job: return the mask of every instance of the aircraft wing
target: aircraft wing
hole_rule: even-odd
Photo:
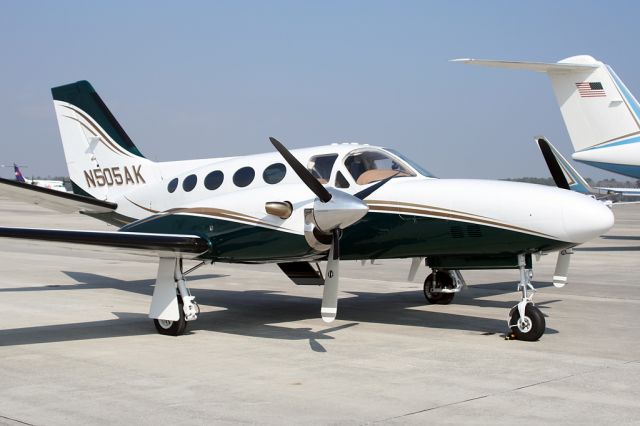
[[[0,227],[0,238],[5,238],[41,241],[72,248],[76,245],[91,246],[95,248],[122,249],[130,253],[137,254],[157,255],[161,257],[176,257],[195,258],[207,252],[210,248],[209,241],[199,236],[182,234],[166,234],[108,231],[96,231],[74,230],[32,228]]]
[[[41,187],[8,179],[0,178],[0,194],[16,200],[39,205],[57,211],[64,213],[74,213],[78,212],[93,213],[108,213],[113,211],[117,208],[117,204],[93,198]]]

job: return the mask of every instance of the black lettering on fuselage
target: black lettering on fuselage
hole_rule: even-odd
[[[86,169],[84,172],[85,179],[88,187],[95,187],[96,185],[96,183],[91,170],[87,171]]]
[[[111,169],[113,173],[113,175],[116,185],[122,185],[123,183],[123,178],[120,172],[120,167],[112,167]]]
[[[125,175],[125,183],[128,184],[134,184],[134,181],[127,167],[124,167]]]
[[[141,166],[142,165],[138,165],[136,170],[136,166],[132,166],[136,180],[137,183],[146,183],[140,172]]]
[[[107,168],[96,168],[83,171],[87,185],[87,187],[100,187],[118,185],[130,185],[145,184],[146,182],[141,171],[141,165],[133,165],[129,166],[122,166]]]
[[[104,169],[103,170],[103,174],[105,178],[106,184],[108,186],[112,186],[114,183],[114,181],[112,173],[110,168],[106,168]]]

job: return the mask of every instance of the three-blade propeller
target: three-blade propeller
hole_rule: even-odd
[[[347,193],[334,188],[325,188],[312,174],[306,167],[299,162],[287,148],[274,138],[270,137],[270,141],[302,181],[317,197],[314,203],[313,214],[315,225],[323,233],[331,236],[331,246],[327,260],[321,312],[322,317],[325,322],[331,322],[336,318],[337,312],[339,283],[340,239],[342,230],[363,218],[368,213],[368,206],[363,200],[390,180],[393,176],[387,178],[353,195]]]

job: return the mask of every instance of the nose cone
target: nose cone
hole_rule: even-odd
[[[583,243],[598,237],[609,231],[614,224],[614,216],[610,208],[603,203],[588,196],[572,192],[566,194],[572,196],[565,200],[562,206],[563,220],[565,231],[570,242]]]

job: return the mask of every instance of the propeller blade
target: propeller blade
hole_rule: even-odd
[[[388,177],[369,187],[353,195],[358,199],[362,200],[370,195],[381,187],[385,184],[390,180],[398,175],[401,172],[398,172],[393,175]]]
[[[284,159],[310,190],[324,203],[325,203],[331,200],[332,196],[322,184],[312,175],[310,171],[299,162],[284,145],[271,136],[269,139],[278,152],[282,155]]]
[[[537,138],[536,141],[542,153],[556,186],[560,188],[569,190],[570,186],[562,169],[560,165],[554,155],[547,141],[543,138]]]
[[[558,288],[564,287],[568,280],[568,271],[570,264],[570,257],[573,253],[573,249],[559,251],[556,266],[553,278],[553,285]]]
[[[335,320],[337,313],[339,278],[339,266],[340,260],[334,256],[335,254],[335,248],[339,246],[334,235],[334,241],[331,248],[328,259],[326,270],[321,310],[321,315],[324,322],[329,323]]]
[[[332,241],[332,246],[331,253],[333,257],[333,260],[338,260],[340,257],[340,249],[339,240],[341,235],[341,231],[339,228],[335,228],[332,232],[333,236]]]

